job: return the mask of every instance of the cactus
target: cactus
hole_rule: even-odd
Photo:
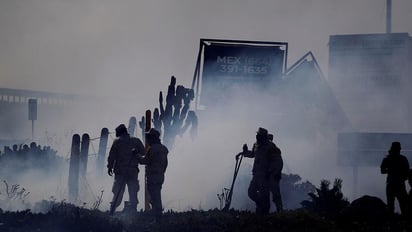
[[[163,136],[163,143],[170,149],[172,149],[176,135],[182,136],[190,126],[191,127],[190,132],[192,139],[196,136],[198,121],[195,111],[189,110],[191,101],[194,101],[194,93],[193,89],[188,89],[181,85],[176,86],[176,79],[173,75],[171,79],[166,97],[166,104],[164,105],[163,93],[159,92],[159,108],[155,108],[153,112],[153,122],[154,128],[160,132]],[[141,129],[144,133],[144,116],[139,123]]]

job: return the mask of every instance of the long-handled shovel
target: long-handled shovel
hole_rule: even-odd
[[[234,172],[232,183],[228,194],[227,195],[225,201],[225,205],[223,209],[223,211],[228,211],[230,207],[232,198],[233,190],[236,178],[242,161],[243,155],[240,155],[240,158],[236,158],[236,160]]]

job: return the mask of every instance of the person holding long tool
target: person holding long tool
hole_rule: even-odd
[[[139,183],[138,179],[139,167],[138,169],[139,161],[139,156],[136,154],[144,154],[145,150],[143,144],[140,139],[130,136],[125,125],[121,123],[116,129],[116,137],[111,147],[109,154],[107,167],[109,176],[115,174],[114,179],[113,188],[112,186],[113,197],[110,208],[110,214],[113,215],[116,209],[120,204],[122,200],[126,185],[127,185],[129,196],[129,203],[125,207],[127,211],[136,212],[138,201],[137,194],[139,190]]]
[[[243,152],[238,154],[236,157],[237,158],[241,155],[250,158],[254,158],[253,170],[252,171],[253,176],[248,189],[248,196],[255,202],[256,206],[256,213],[263,215],[268,214],[270,209],[270,190],[271,178],[274,174],[275,169],[273,164],[276,152],[277,152],[274,144],[269,141],[268,136],[268,131],[263,128],[259,128],[256,135],[256,142],[253,146],[252,150],[249,150],[247,144],[243,144]]]
[[[150,203],[152,207],[152,211],[154,215],[156,220],[160,219],[163,210],[161,196],[161,192],[162,186],[164,182],[164,176],[166,169],[168,165],[168,151],[167,147],[162,144],[160,138],[160,132],[153,128],[151,128],[146,134],[146,141],[149,145],[149,149],[145,155],[140,157],[140,163],[146,165],[147,188],[150,196]]]

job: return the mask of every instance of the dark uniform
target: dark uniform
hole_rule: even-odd
[[[110,212],[112,215],[120,204],[122,200],[126,184],[129,192],[129,203],[128,208],[135,211],[138,203],[137,194],[139,190],[138,173],[139,173],[138,164],[138,156],[134,153],[144,154],[144,147],[142,143],[138,138],[130,137],[124,124],[120,124],[116,129],[116,138],[113,143],[110,150],[108,160],[108,173],[111,177],[114,171],[115,177],[113,187],[112,186],[113,198],[111,204]]]
[[[147,134],[146,137],[148,143],[150,147],[145,156],[140,158],[140,163],[146,165],[147,190],[148,190],[150,197],[150,201],[152,208],[153,212],[158,219],[161,216],[163,208],[162,206],[161,193],[162,186],[164,182],[164,176],[168,163],[167,154],[168,156],[168,150],[165,146],[161,144],[160,139],[160,133],[156,130],[152,128]]]
[[[408,179],[408,181],[410,188],[408,196],[408,202],[409,216],[412,217],[412,211],[411,213],[412,209],[412,169],[410,169]]]
[[[394,206],[395,198],[397,198],[400,206],[401,212],[404,215],[407,211],[407,194],[405,185],[405,181],[407,180],[410,167],[409,168],[409,163],[406,157],[400,154],[401,146],[400,142],[393,142],[387,156],[383,159],[380,167],[382,174],[387,174],[386,185],[386,189],[387,201],[388,209],[390,213],[394,213]]]
[[[277,211],[278,212],[279,212],[283,210],[283,205],[281,195],[280,186],[280,182],[282,175],[283,164],[283,160],[281,154],[281,150],[277,147],[275,143],[273,143],[273,136],[274,135],[270,134],[268,136],[269,140],[273,145],[274,146],[272,162],[270,170],[274,170],[273,171],[270,178],[271,180],[269,188],[270,188],[270,192],[272,193],[272,199],[275,204]]]
[[[248,195],[256,204],[256,213],[261,214],[265,214],[269,213],[270,205],[270,187],[271,179],[275,173],[275,166],[273,165],[275,162],[276,146],[268,140],[268,134],[267,130],[263,128],[259,128],[256,137],[257,141],[254,145],[252,150],[248,150],[245,144],[242,153],[245,157],[254,158],[253,171],[252,169],[253,176],[248,189]]]

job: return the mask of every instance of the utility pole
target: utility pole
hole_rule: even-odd
[[[392,16],[391,12],[392,14],[392,0],[386,0],[386,33],[391,33]]]

